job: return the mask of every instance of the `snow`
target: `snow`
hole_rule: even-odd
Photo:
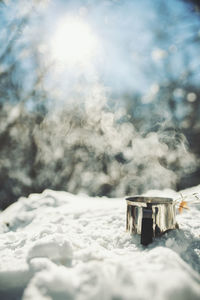
[[[58,300],[71,299],[86,300],[111,299],[115,300],[126,299],[168,299],[173,300],[200,299],[200,202],[194,202],[192,194],[200,191],[200,185],[191,189],[182,191],[182,195],[189,195],[188,201],[190,209],[177,216],[180,229],[172,231],[155,240],[147,247],[142,247],[139,236],[131,236],[125,232],[126,204],[124,199],[92,198],[85,195],[74,195],[64,192],[46,190],[41,194],[33,194],[26,198],[21,198],[0,214],[0,299],[47,300]],[[181,195],[171,190],[163,191],[148,191],[148,195],[171,197],[175,199]]]

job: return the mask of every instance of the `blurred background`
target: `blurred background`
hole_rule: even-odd
[[[70,0],[0,0],[0,210],[5,208],[20,197],[36,192],[41,192],[47,188],[97,196],[121,197],[130,194],[142,193],[150,189],[173,188],[177,190],[199,184],[200,172],[200,43],[200,1],[172,0],[166,1],[134,0]]]

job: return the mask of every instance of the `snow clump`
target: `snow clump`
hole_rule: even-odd
[[[21,198],[0,214],[0,299],[45,300],[62,300],[67,299],[90,300],[132,299],[179,300],[196,300],[200,298],[200,205],[198,201],[193,203],[188,196],[188,205],[190,209],[177,216],[180,229],[172,231],[155,240],[147,247],[141,246],[139,236],[131,236],[125,232],[126,204],[124,199],[92,198],[85,195],[74,195],[64,192],[58,192],[46,190],[41,194],[33,194],[26,198]],[[148,191],[148,195],[171,197],[175,199],[181,195],[171,190],[163,191]],[[200,185],[194,188],[182,191],[183,195],[191,194],[195,192],[200,192]]]

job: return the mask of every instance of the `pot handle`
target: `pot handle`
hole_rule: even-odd
[[[152,209],[150,208],[143,208],[143,216],[142,220],[141,235],[141,244],[145,246],[151,243],[153,239],[153,224],[152,213]]]

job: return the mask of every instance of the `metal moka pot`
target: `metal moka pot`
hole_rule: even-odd
[[[147,245],[153,241],[153,238],[161,235],[169,230],[178,228],[178,224],[176,222],[176,213],[175,202],[170,198],[159,197],[137,196],[129,197],[125,199],[127,203],[127,209],[126,230],[133,234],[141,234],[141,244]]]

